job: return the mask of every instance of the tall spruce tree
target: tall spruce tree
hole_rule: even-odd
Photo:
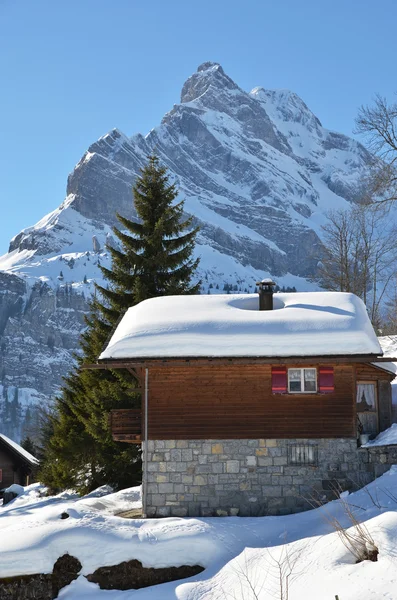
[[[199,260],[192,258],[197,229],[192,227],[192,218],[183,218],[183,202],[176,202],[177,192],[176,186],[170,183],[166,168],[161,166],[156,156],[151,156],[136,181],[133,192],[138,222],[117,215],[121,225],[113,230],[119,244],[113,243],[107,247],[112,259],[111,268],[100,267],[108,286],[96,286],[98,294],[92,302],[87,320],[87,328],[81,339],[81,353],[76,357],[77,366],[66,379],[61,393],[56,402],[56,416],[52,418],[51,428],[53,432],[45,444],[45,455],[41,472],[42,479],[54,489],[72,486],[85,491],[107,483],[120,488],[138,483],[140,476],[139,446],[131,444],[116,443],[112,440],[108,425],[108,412],[114,408],[131,408],[140,406],[140,395],[134,391],[137,382],[127,370],[89,370],[81,368],[83,364],[95,362],[116,324],[128,308],[146,299],[161,295],[194,294],[199,292],[200,283],[191,283]]]

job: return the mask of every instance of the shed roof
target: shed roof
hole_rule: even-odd
[[[146,358],[209,357],[294,357],[357,355],[382,355],[382,351],[362,301],[354,294],[337,292],[297,292],[274,294],[274,311],[259,311],[258,294],[231,295],[168,296],[153,298],[128,309],[105,349],[100,356],[99,360]]]
[[[3,434],[0,434],[0,442],[2,441],[5,446],[9,448],[12,452],[17,454],[26,462],[27,462],[33,466],[39,465],[39,460],[32,455],[28,452],[21,446]]]

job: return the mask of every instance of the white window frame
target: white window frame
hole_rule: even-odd
[[[312,367],[308,367],[306,368],[292,368],[288,369],[288,393],[293,394],[313,394],[317,393],[318,389],[318,373],[316,368]],[[315,380],[315,390],[304,390],[304,372],[307,370],[315,371],[316,375]],[[299,391],[290,389],[290,381],[291,383],[290,374],[291,371],[297,371],[299,370],[300,372],[301,389]],[[298,380],[293,380],[296,381]]]

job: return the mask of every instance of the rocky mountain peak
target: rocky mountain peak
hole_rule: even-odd
[[[227,90],[239,89],[238,87],[232,79],[226,75],[222,67],[217,63],[208,61],[203,63],[198,67],[197,72],[190,76],[183,86],[181,94],[181,103],[185,103],[193,101],[197,99],[204,94],[211,87],[220,90]]]
[[[279,120],[300,123],[310,129],[315,129],[323,127],[320,120],[316,117],[303,100],[295,93],[290,90],[286,89],[267,90],[262,87],[256,87],[250,92],[250,96],[260,101],[266,110],[275,120]]]

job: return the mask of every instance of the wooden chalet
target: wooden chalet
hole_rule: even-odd
[[[15,483],[24,486],[29,485],[32,481],[33,474],[38,465],[38,460],[25,450],[21,446],[4,435],[0,433],[0,491]]]
[[[128,310],[94,368],[129,369],[135,376],[142,394],[142,408],[111,411],[110,424],[114,440],[130,443],[143,443],[143,469],[144,513],[149,516],[239,514],[280,514],[304,509],[302,494],[311,487],[328,498],[335,485],[345,488],[360,476],[370,477],[357,449],[357,438],[362,432],[374,436],[391,425],[391,381],[394,377],[393,366],[385,359],[362,302],[355,295],[335,292],[272,294],[273,282],[266,280],[259,284],[260,295],[175,296],[150,299]]]

